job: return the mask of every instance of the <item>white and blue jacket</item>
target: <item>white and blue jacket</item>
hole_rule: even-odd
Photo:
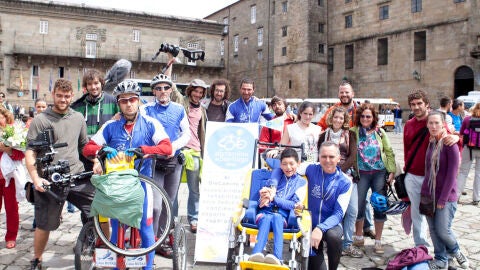
[[[263,116],[265,119],[270,120],[274,118],[275,114],[271,113],[268,108],[265,102],[255,97],[251,97],[246,104],[242,98],[238,99],[229,105],[226,114],[226,122],[243,123],[260,123],[260,116]]]

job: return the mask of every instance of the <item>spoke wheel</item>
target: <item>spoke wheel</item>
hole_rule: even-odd
[[[187,268],[187,243],[186,232],[184,226],[180,222],[178,223],[177,223],[174,230],[173,253],[172,260],[173,258],[173,269],[176,270],[186,270]]]
[[[89,221],[83,226],[79,234],[74,251],[75,257],[75,270],[82,270],[95,269],[94,255],[96,240],[97,242],[97,235],[95,231],[93,221]]]

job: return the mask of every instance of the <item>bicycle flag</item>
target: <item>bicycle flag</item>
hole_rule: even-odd
[[[284,128],[284,116],[280,116],[282,117],[278,117],[260,124],[262,126],[272,129],[282,132]]]

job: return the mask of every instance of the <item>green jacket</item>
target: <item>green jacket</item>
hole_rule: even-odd
[[[386,168],[387,172],[391,173],[395,173],[396,172],[396,168],[395,157],[393,149],[388,138],[388,137],[385,132],[382,128],[378,128],[378,130],[375,134],[376,139],[379,143],[381,154],[381,158]],[[359,141],[359,128],[355,126],[350,129],[351,130],[356,133],[357,144]]]

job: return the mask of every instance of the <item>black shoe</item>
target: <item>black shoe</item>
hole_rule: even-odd
[[[369,231],[364,231],[364,236],[369,237],[372,239],[375,239],[376,235],[374,231],[372,230],[367,230]]]
[[[42,268],[42,263],[38,258],[34,258],[36,259],[31,260],[30,270],[41,270]]]
[[[169,244],[165,242],[161,244],[156,248],[155,253],[163,257],[168,258],[172,258],[173,253],[173,249],[170,244]]]

